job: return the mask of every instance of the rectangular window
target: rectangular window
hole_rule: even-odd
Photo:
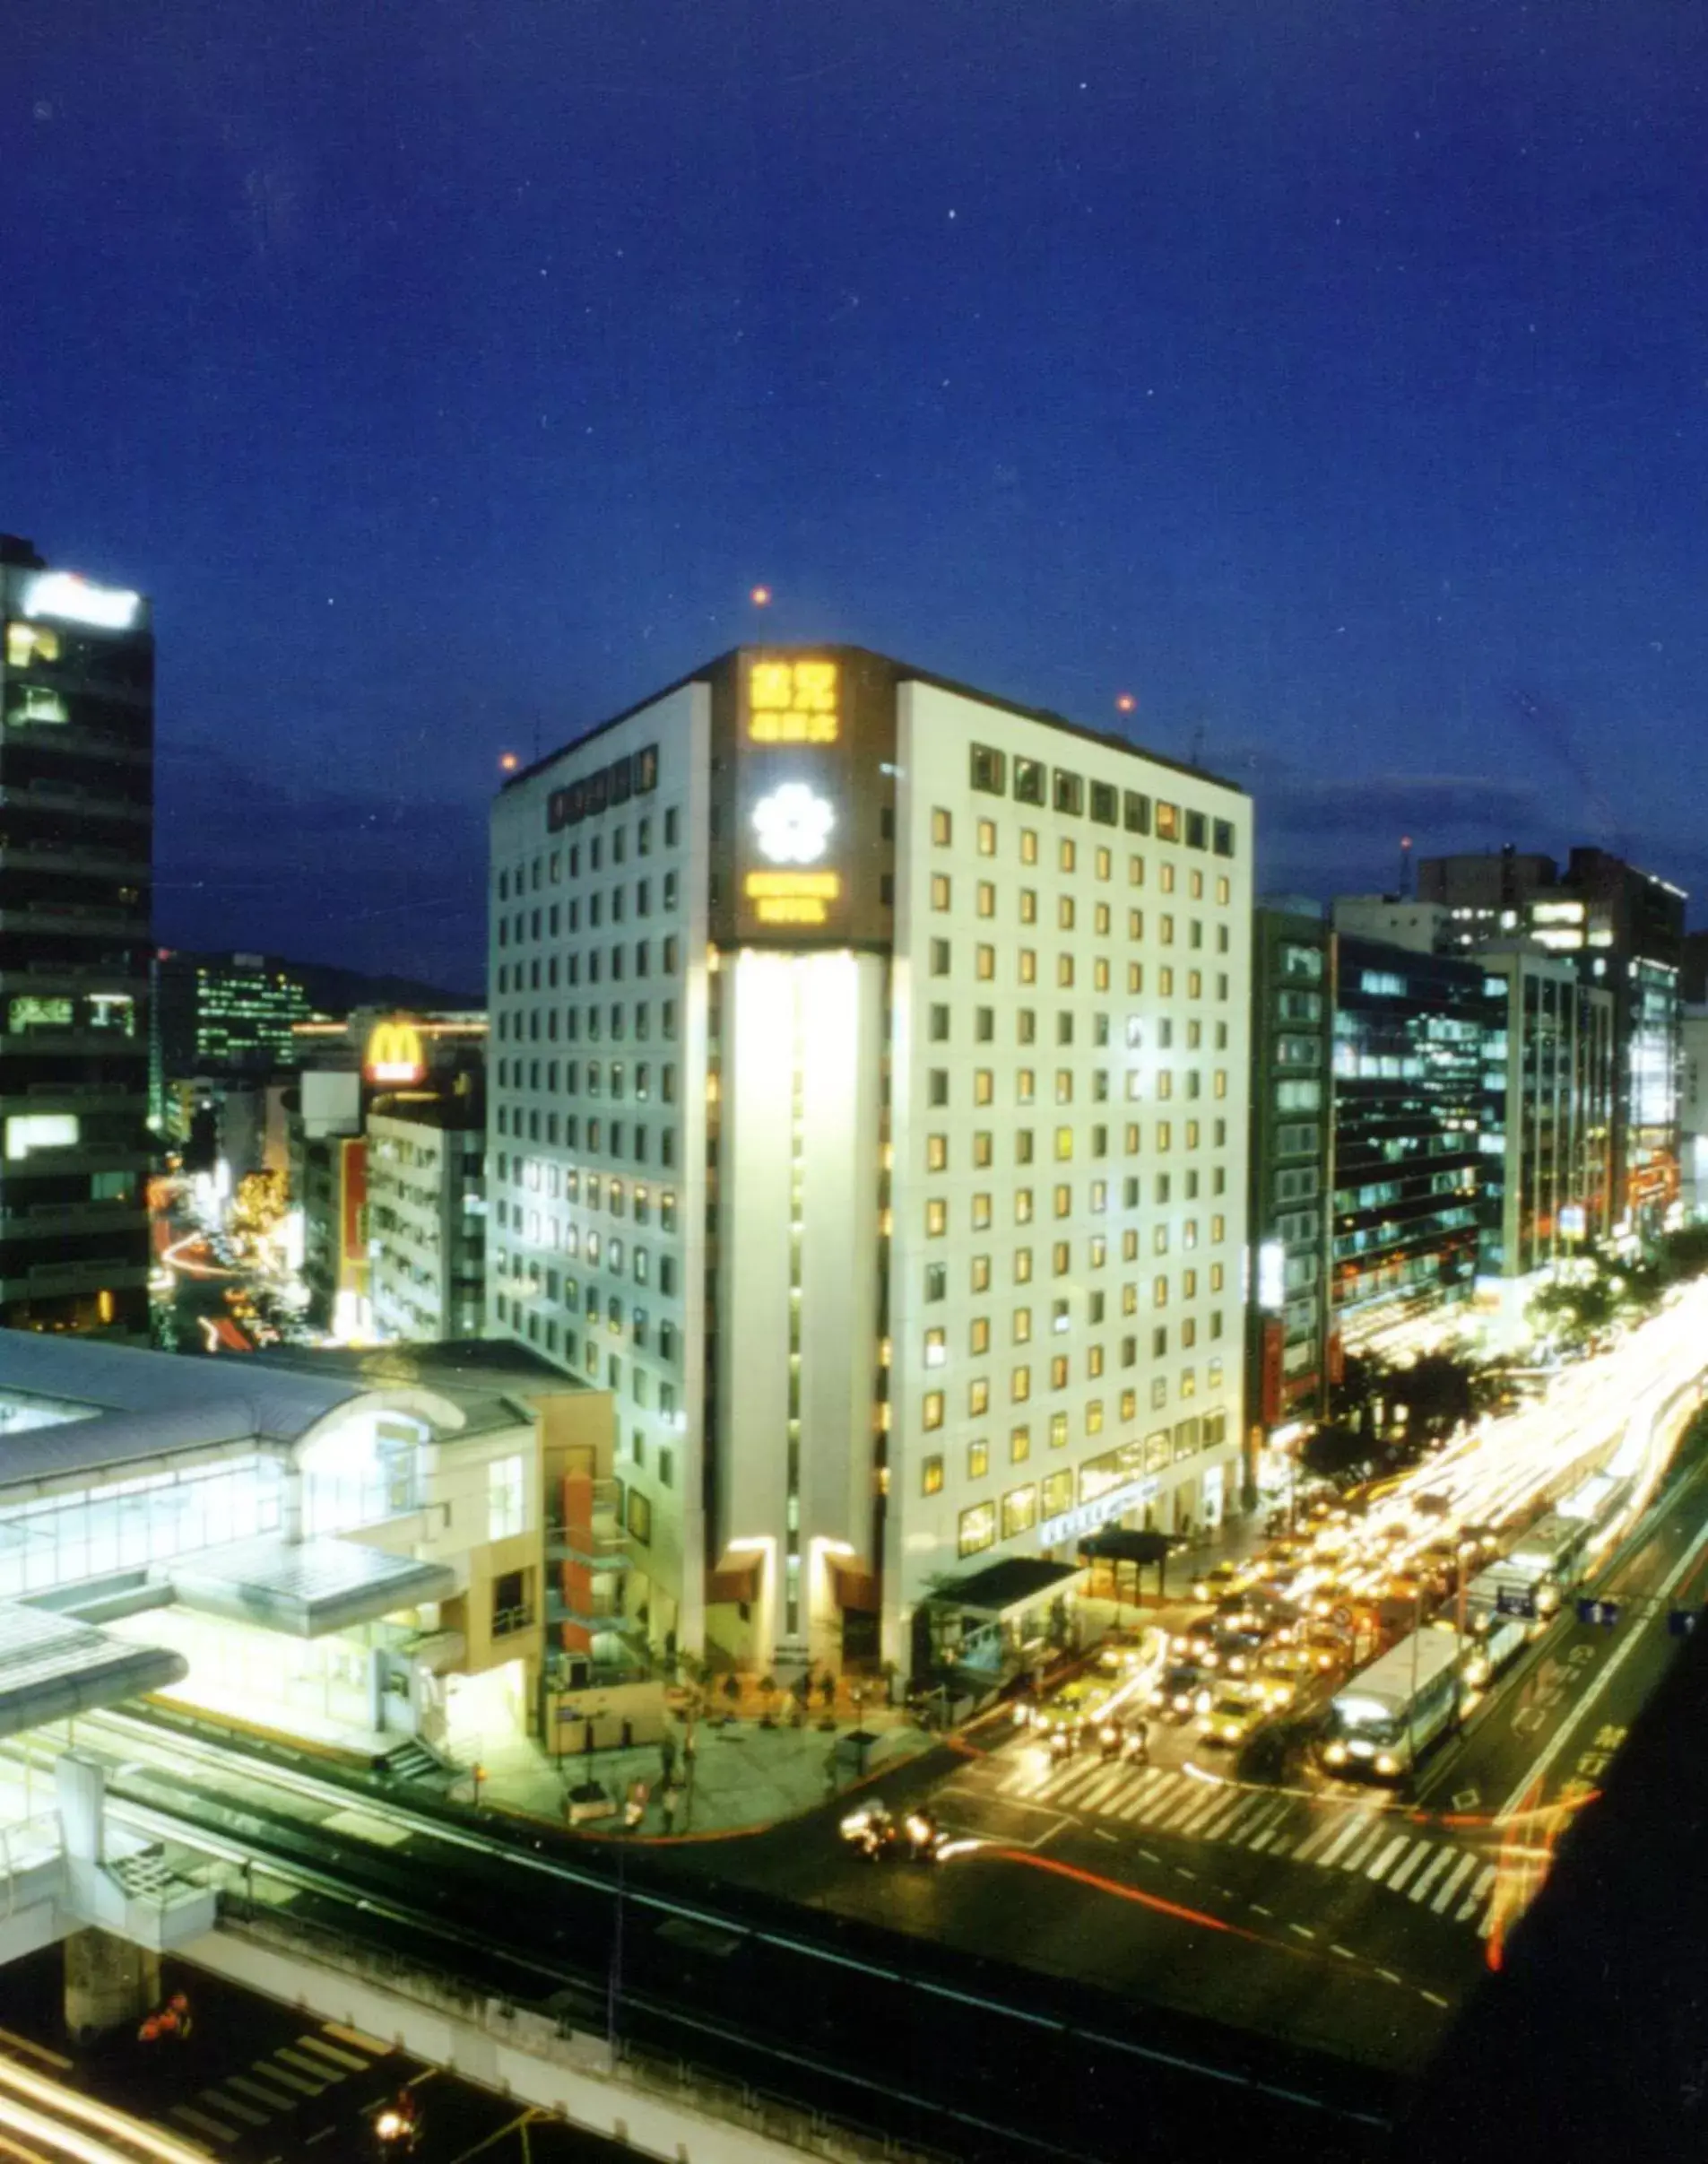
[[[520,1534],[526,1530],[526,1501],[524,1475],[525,1459],[520,1454],[489,1461],[487,1465],[488,1541],[496,1542]]]
[[[970,1507],[960,1513],[958,1529],[958,1553],[963,1559],[982,1551],[994,1544],[996,1534],[996,1508],[993,1502],[984,1502]]]
[[[987,1440],[978,1439],[968,1443],[967,1447],[967,1477],[970,1480],[981,1479],[987,1474],[989,1468],[989,1447]]]
[[[1184,838],[1187,847],[1201,850],[1208,847],[1208,823],[1204,813],[1188,810],[1184,815]]]
[[[1094,822],[1113,827],[1118,823],[1118,796],[1116,789],[1111,785],[1094,782],[1090,785],[1089,802],[1089,815]]]
[[[1016,756],[1014,763],[1013,794],[1016,801],[1041,807],[1045,803],[1045,770],[1041,762]]]
[[[1006,788],[1006,756],[1001,751],[975,743],[970,749],[970,785],[973,789],[984,793],[1003,795]]]
[[[941,1429],[943,1425],[945,1399],[943,1391],[932,1391],[924,1394],[922,1403],[922,1427],[929,1432]]]
[[[1127,789],[1123,795],[1123,826],[1127,833],[1149,835],[1151,825],[1151,800],[1148,795]],[[1133,864],[1141,864],[1143,860],[1135,858]]]
[[[1170,841],[1178,841],[1180,838],[1181,819],[1180,809],[1176,804],[1159,800],[1155,804],[1155,831],[1158,839]]]
[[[949,910],[951,905],[951,883],[949,875],[941,873],[932,874],[930,885],[931,907],[932,910],[940,912]]]
[[[1014,1539],[1031,1530],[1036,1520],[1036,1489],[1034,1483],[1007,1492],[1002,1499],[1001,1514],[1001,1537],[1005,1540]]]
[[[933,845],[941,847],[949,846],[952,840],[952,815],[949,810],[941,807],[933,807],[931,813],[931,833]]]
[[[1058,768],[1053,770],[1053,808],[1057,813],[1078,816],[1083,813],[1085,784],[1082,777],[1069,770]]]
[[[1232,822],[1218,819],[1213,825],[1213,852],[1219,856],[1231,859],[1235,853],[1235,835]],[[1218,891],[1218,899],[1227,900],[1227,894]]]
[[[925,1230],[927,1238],[940,1238],[945,1234],[948,1221],[948,1202],[941,1196],[927,1199],[925,1215]]]
[[[997,831],[994,821],[982,819],[977,821],[976,833],[976,844],[978,854],[986,856],[995,856],[997,846]]]
[[[928,1497],[940,1493],[944,1487],[944,1457],[940,1454],[932,1454],[922,1460],[922,1494]]]

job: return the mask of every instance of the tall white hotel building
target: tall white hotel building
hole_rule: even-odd
[[[714,1646],[757,1667],[880,1652],[908,1668],[913,1613],[924,1595],[1005,1558],[1072,1560],[1094,1525],[1184,1528],[1221,1516],[1239,1486],[1253,822],[1250,800],[1229,783],[855,647],[746,648],[728,654],[512,778],[493,808],[490,905],[489,1323],[612,1394],[629,1561],[626,1602],[655,1645]]]

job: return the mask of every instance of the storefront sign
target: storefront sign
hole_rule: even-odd
[[[1096,1531],[1129,1510],[1156,1499],[1161,1484],[1154,1476],[1123,1483],[1091,1501],[1043,1522],[1038,1528],[1038,1545],[1049,1549],[1061,1543]]]
[[[80,622],[107,630],[128,630],[134,625],[141,604],[140,595],[134,592],[97,587],[70,572],[48,570],[32,578],[24,591],[23,614]]]
[[[394,1020],[378,1022],[368,1038],[364,1062],[364,1072],[370,1083],[411,1086],[421,1081],[427,1072],[420,1032],[408,1021]]]

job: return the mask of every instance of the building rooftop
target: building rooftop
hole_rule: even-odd
[[[1025,705],[984,690],[847,642],[793,641],[777,643],[755,641],[751,647],[737,647],[712,657],[673,682],[657,689],[622,711],[598,723],[507,778],[499,794],[525,783],[565,756],[691,683],[706,681],[721,669],[733,666],[742,652],[857,655],[893,672],[897,682],[919,683],[965,698],[1020,718],[1040,723],[1081,741],[1149,761],[1237,795],[1248,794],[1240,786],[1213,773],[1149,748],[1118,734],[1095,730],[1052,710]]]

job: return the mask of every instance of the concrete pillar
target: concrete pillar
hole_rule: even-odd
[[[68,1934],[64,1942],[64,2012],[67,2032],[74,2041],[82,2044],[117,2030],[135,2028],[160,1999],[160,1955],[93,1926]]]
[[[80,1862],[97,1864],[104,1862],[104,1767],[100,1760],[74,1748],[61,1753],[55,1764],[55,1783],[65,1856]]]

